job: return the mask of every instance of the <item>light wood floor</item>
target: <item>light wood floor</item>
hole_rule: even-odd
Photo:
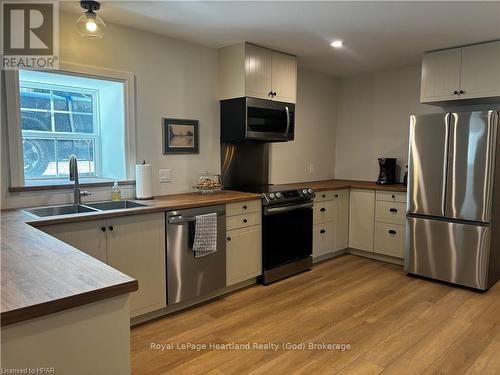
[[[204,305],[136,327],[132,329],[132,364],[133,374],[312,374],[476,374],[489,375],[500,374],[500,282],[485,294],[406,276],[400,267],[349,255],[318,264],[313,270],[268,286],[256,285]],[[211,343],[281,343],[285,342],[338,343],[350,344],[352,348],[346,351],[310,350],[280,350],[275,351],[253,350],[154,350],[150,348],[151,343]]]

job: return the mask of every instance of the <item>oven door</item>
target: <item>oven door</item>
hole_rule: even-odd
[[[311,256],[312,252],[312,236],[313,214],[312,203],[302,203],[283,206],[271,207],[264,208],[263,217],[263,266],[264,270],[273,268]]]
[[[293,103],[278,102],[253,98],[246,98],[246,109],[247,113],[246,130],[246,139],[272,141],[288,141],[294,139],[294,121],[295,107]]]

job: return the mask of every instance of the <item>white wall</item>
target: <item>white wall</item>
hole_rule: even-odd
[[[216,49],[206,47],[109,23],[107,24],[105,37],[101,40],[82,39],[76,32],[75,25],[76,14],[62,13],[60,19],[60,55],[62,61],[105,68],[133,72],[136,79],[136,148],[137,161],[147,160],[153,164],[154,194],[159,195],[190,191],[199,174],[207,171],[220,173],[219,117],[219,104],[216,96],[218,68]],[[298,104],[296,141],[273,146],[271,160],[271,178],[273,182],[299,181],[329,178],[333,176],[335,80],[322,74],[300,70],[298,80]],[[72,200],[72,192],[67,190],[21,193],[9,193],[9,166],[4,113],[5,105],[2,97],[2,156],[1,207],[5,208],[67,203]],[[200,120],[200,155],[162,155],[161,117],[196,119]],[[157,172],[161,168],[172,168],[173,182],[160,185]],[[110,187],[91,189],[94,195],[86,200],[102,200],[110,198]],[[129,187],[122,187],[123,197],[134,197],[134,190]],[[315,166],[314,173],[308,173],[311,161]]]
[[[334,171],[336,99],[336,79],[322,74],[299,68],[296,113],[295,141],[284,143],[275,143],[271,145],[270,183],[283,183],[319,180],[333,178]],[[313,168],[312,173],[310,169],[311,163]]]
[[[420,82],[420,66],[407,67],[352,77],[338,79],[335,149],[335,178],[373,181],[377,179],[379,170],[377,158],[383,156],[397,158],[400,166],[404,169],[407,159],[409,127],[409,114],[416,114],[442,112],[439,107],[419,104]]]

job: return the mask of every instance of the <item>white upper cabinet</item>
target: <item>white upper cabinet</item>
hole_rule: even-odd
[[[275,51],[248,43],[241,43],[219,49],[219,100],[249,96],[250,97],[295,103],[297,86],[297,62],[295,56]]]
[[[273,100],[296,103],[297,77],[297,66],[296,57],[291,55],[272,51],[272,82]]]
[[[500,41],[470,46],[462,48],[461,81],[461,90],[463,91],[460,96],[461,99],[475,98],[494,97],[500,96]]]
[[[450,100],[454,100],[458,99],[460,83],[461,49],[446,50],[424,54],[422,65],[421,92],[421,102],[429,102]]]
[[[422,65],[421,94],[420,102],[424,103],[441,102],[452,100],[491,98],[500,97],[500,41],[486,43],[428,53],[424,54]]]
[[[248,43],[245,47],[245,74],[246,94],[241,96],[249,96],[264,99],[271,99],[272,85],[273,60],[272,55],[272,51]]]

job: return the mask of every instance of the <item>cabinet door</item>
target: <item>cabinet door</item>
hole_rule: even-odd
[[[335,222],[333,221],[317,224],[313,226],[313,259],[323,255],[334,252],[335,240]]]
[[[276,95],[273,100],[296,103],[297,79],[297,66],[296,57],[282,53],[272,51],[272,91],[276,93]]]
[[[461,86],[463,93],[459,96],[462,99],[500,96],[500,41],[470,46],[462,48]]]
[[[262,271],[262,236],[261,225],[229,231],[227,232],[226,251],[226,274],[227,286],[229,286],[261,275]]]
[[[395,257],[402,258],[404,257],[405,225],[397,225],[385,223],[381,223],[377,222],[375,225],[375,231],[374,252]]]
[[[460,86],[461,52],[460,48],[427,53],[423,55],[421,84],[421,102],[432,102],[459,99],[459,96],[454,92],[459,90]]]
[[[272,72],[272,51],[267,49],[250,44],[245,44],[245,72],[246,96],[264,99],[271,99],[269,94],[272,90],[271,78]]]
[[[334,245],[334,250],[336,251],[346,249],[349,245],[349,190],[342,190],[337,193],[338,197],[335,198],[336,206],[335,228]]]
[[[349,235],[349,247],[356,249],[373,252],[374,232],[374,213],[375,191],[371,190],[351,190],[350,195]]]
[[[101,229],[106,227],[106,220],[95,220],[93,221],[87,221],[63,224],[59,224],[40,227],[39,229],[68,244],[105,263],[107,263],[106,243],[106,232]]]
[[[109,265],[138,280],[139,286],[138,291],[130,295],[131,318],[136,316],[162,308],[166,306],[165,237],[165,220],[163,213],[137,215],[108,219],[107,241],[108,259]]]
[[[326,201],[314,203],[313,210],[313,223],[316,224],[324,222],[331,221],[335,219],[337,214],[337,206],[336,202],[332,200],[333,201]]]

